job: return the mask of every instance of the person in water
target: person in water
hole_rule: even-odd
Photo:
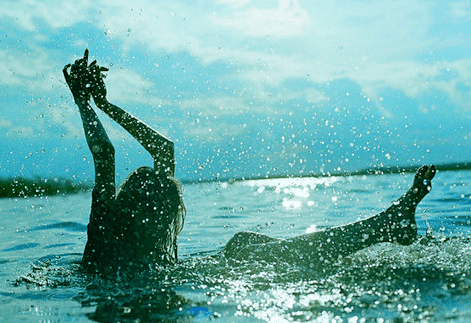
[[[177,252],[177,237],[183,228],[186,212],[183,202],[181,184],[175,177],[174,143],[132,115],[108,101],[103,72],[109,70],[96,64],[96,60],[88,66],[88,49],[82,58],[63,68],[64,76],[80,112],[86,139],[94,161],[95,175],[90,220],[87,229],[88,238],[82,261],[82,267],[89,272],[115,271],[120,269],[174,264],[178,261]],[[435,166],[421,166],[416,174],[411,188],[385,211],[364,220],[288,239],[279,239],[252,232],[241,232],[229,240],[222,253],[225,257],[236,260],[283,261],[311,266],[332,261],[378,243],[391,242],[408,245],[417,239],[417,228],[415,220],[415,211],[418,204],[431,189],[431,180],[436,173]],[[99,108],[131,134],[151,155],[154,161],[153,167],[142,167],[132,172],[117,190],[115,182],[115,156],[112,144],[90,103],[91,97]]]
[[[182,199],[181,184],[175,177],[174,143],[122,109],[110,103],[106,97],[106,89],[102,73],[106,68],[100,67],[94,62],[88,66],[88,49],[83,58],[65,66],[63,70],[64,76],[80,112],[87,143],[93,157],[95,170],[95,181],[92,193],[92,202],[90,220],[87,229],[87,241],[82,261],[82,267],[88,271],[101,271],[116,270],[123,267],[146,266],[150,264],[174,264],[177,260],[177,236],[182,229],[185,217],[185,207]],[[115,180],[115,150],[97,115],[89,103],[92,96],[98,107],[130,133],[152,156],[154,163],[153,167],[141,167],[131,173],[116,191]]]

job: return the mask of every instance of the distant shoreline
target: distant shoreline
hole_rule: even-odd
[[[308,178],[310,177],[317,178],[339,176],[339,177],[350,176],[373,175],[408,173],[415,173],[422,164],[418,165],[410,166],[390,166],[370,168],[366,168],[351,172],[344,171],[334,172],[328,172],[320,174],[312,173],[305,174],[285,175],[259,176],[236,177],[230,178],[199,180],[181,181],[189,184],[194,183],[217,182],[234,182],[250,180],[272,179],[293,178]],[[471,162],[462,162],[459,163],[434,164],[438,171],[446,171],[471,170]]]
[[[421,165],[417,165],[413,166],[393,166],[381,167],[370,169],[365,169],[357,171],[350,173],[341,174],[340,176],[365,175],[389,174],[406,173],[416,172]],[[465,162],[461,163],[454,163],[440,164],[434,165],[438,171],[446,171],[467,170],[471,169],[471,162]]]
[[[0,178],[0,198],[22,198],[70,194],[92,190],[92,184],[79,181],[75,182],[69,179],[57,178],[47,179],[35,178],[31,179],[21,177],[17,178]],[[360,170],[352,172],[337,172],[318,174],[277,175],[271,176],[253,176],[233,178],[185,181],[181,181],[186,184],[216,182],[227,182],[231,183],[240,181],[251,180],[269,179],[319,177],[344,176],[378,175],[387,174],[410,173],[414,172],[421,166],[386,166]],[[461,163],[451,163],[435,165],[438,171],[448,171],[467,170],[471,169],[471,162],[465,162]]]
[[[44,179],[38,178],[27,178],[19,177],[17,178],[0,178],[0,198],[23,198],[45,196],[59,195],[76,193],[90,190],[92,185],[81,182],[75,182],[69,179],[57,178]]]

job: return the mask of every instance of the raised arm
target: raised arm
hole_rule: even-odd
[[[126,130],[150,153],[154,161],[154,169],[164,171],[174,176],[175,172],[174,143],[137,118],[116,105],[112,104],[105,98],[98,98],[94,97],[97,106]]]
[[[115,167],[114,148],[104,128],[95,112],[90,105],[89,76],[89,72],[87,68],[88,52],[87,50],[83,58],[78,60],[73,64],[69,64],[64,67],[63,73],[67,83],[74,97],[75,102],[79,108],[80,115],[82,120],[86,140],[94,160],[95,172],[95,189],[100,200],[114,200],[115,196]],[[70,66],[70,74],[68,72]]]
[[[109,102],[106,97],[107,91],[103,80],[104,76],[101,72],[108,69],[97,66],[95,62],[91,64],[90,69],[92,76],[91,92],[97,106],[132,135],[151,155],[154,160],[154,169],[166,172],[172,176],[175,174],[175,169],[174,146],[173,142],[134,116],[117,106]]]

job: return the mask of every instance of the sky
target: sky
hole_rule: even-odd
[[[1,152],[0,177],[59,177],[81,180],[93,180],[93,163],[85,141],[78,111],[62,76],[62,67],[82,56],[86,47],[90,50],[90,58],[109,68],[106,80],[109,101],[127,110],[175,142],[177,166],[175,174],[183,180],[208,180],[257,176],[304,175],[354,170],[383,166],[403,166],[471,161],[471,1],[332,1],[290,0],[268,1],[233,0],[194,1],[116,0],[3,0],[0,4],[0,141]],[[125,178],[129,171],[142,165],[152,165],[150,157],[134,140],[104,114],[98,112],[116,148],[118,179]]]

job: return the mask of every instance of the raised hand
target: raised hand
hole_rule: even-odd
[[[102,73],[109,70],[107,68],[98,66],[96,60],[94,61],[88,66],[88,60],[89,52],[86,48],[83,58],[77,60],[72,64],[65,65],[63,69],[63,73],[66,81],[74,97],[75,103],[89,103],[91,94],[96,99],[104,99],[106,95],[106,88],[103,79],[106,76]],[[70,67],[70,73],[68,72]]]
[[[110,69],[103,67],[97,65],[95,60],[90,64],[89,69],[90,74],[91,94],[97,104],[102,103],[103,99],[104,101],[107,93],[105,84],[103,79],[107,76],[102,73]]]
[[[72,64],[68,64],[63,67],[63,72],[66,82],[70,89],[73,95],[76,104],[83,103],[88,103],[90,99],[90,72],[88,66],[88,49],[86,49],[83,58],[77,60]],[[70,69],[70,75],[69,72],[69,67]]]

